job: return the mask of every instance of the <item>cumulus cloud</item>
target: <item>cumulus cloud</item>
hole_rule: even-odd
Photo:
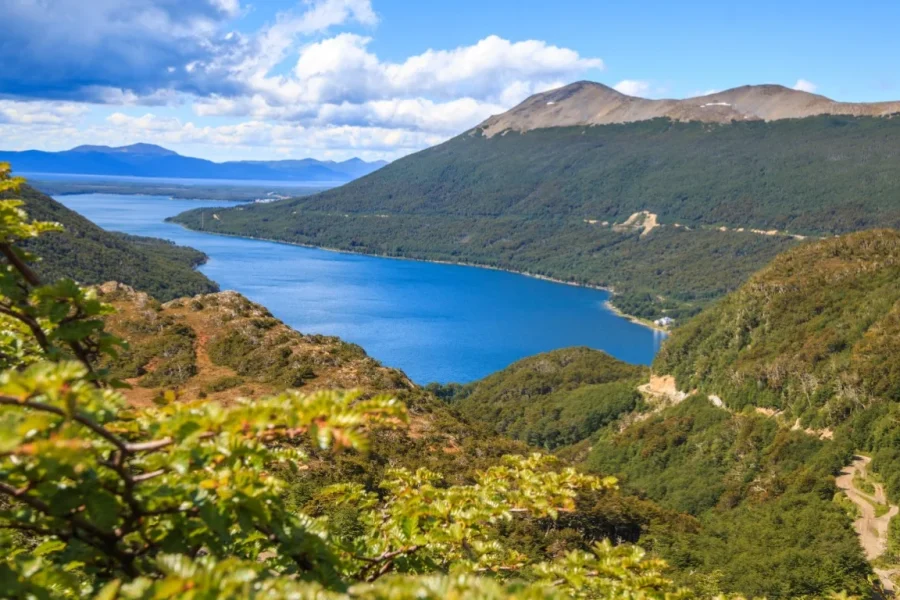
[[[309,0],[301,13],[288,12],[277,15],[274,24],[249,37],[230,30],[229,25],[243,10],[238,0],[27,0],[3,0],[4,43],[0,45],[0,58],[6,66],[0,74],[0,87],[6,95],[45,98],[64,98],[106,103],[111,90],[138,96],[150,96],[166,89],[205,95],[212,93],[237,94],[244,83],[233,75],[243,67],[263,63],[270,69],[301,35],[309,35],[352,20],[374,25],[376,18],[369,0]]]
[[[372,38],[347,33],[306,46],[301,52],[294,70],[296,78],[305,84],[304,99],[315,102],[336,102],[402,95],[415,95],[446,99],[465,96],[483,100],[499,98],[511,86],[519,88],[523,94],[531,93],[533,86],[544,82],[568,79],[589,69],[602,69],[604,65],[601,59],[582,57],[573,50],[550,45],[543,41],[533,40],[514,42],[495,36],[489,36],[472,45],[449,50],[429,50],[399,63],[383,62],[366,49]]]
[[[581,57],[577,52],[535,40],[514,42],[492,35],[472,45],[441,51],[430,50],[397,63],[382,60],[367,48],[372,38],[350,33],[344,33],[301,47],[291,75],[273,76],[257,73],[246,78],[252,93],[239,97],[215,95],[197,101],[193,106],[198,116],[249,116],[260,119],[279,119],[315,123],[350,120],[349,124],[410,127],[452,133],[471,127],[492,114],[501,112],[532,94],[562,85],[588,70],[604,68],[601,59]]]
[[[357,150],[391,157],[436,143],[518,103],[530,95],[569,83],[587,72],[604,68],[603,60],[539,40],[512,41],[495,35],[451,49],[428,49],[399,61],[382,60],[371,48],[379,18],[370,0],[298,0],[294,9],[270,14],[267,23],[255,31],[237,30],[246,14],[265,9],[265,5],[241,0],[2,0],[6,38],[0,45],[0,57],[7,66],[0,77],[0,121],[5,139],[13,143],[28,139],[27,126],[34,128],[31,140],[52,140],[51,135],[78,135],[78,142],[121,144],[136,141],[249,148],[267,146],[287,155],[307,143],[309,155],[318,150],[328,153]],[[80,123],[77,102],[109,106],[104,124]],[[626,82],[630,94],[649,90],[644,82]],[[197,118],[190,122],[182,112],[169,108],[188,104]],[[140,117],[123,107],[155,107]],[[331,30],[354,25],[353,33]]]
[[[0,100],[0,124],[27,125],[39,125],[72,123],[87,113],[88,108],[81,104],[65,102],[25,102],[5,100]]]
[[[613,86],[618,92],[631,96],[643,97],[650,93],[651,85],[648,81],[634,80],[623,80]]]
[[[793,88],[795,90],[811,93],[815,93],[818,88],[818,86],[812,82],[804,79],[798,79]]]

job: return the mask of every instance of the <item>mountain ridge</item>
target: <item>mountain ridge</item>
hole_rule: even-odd
[[[706,95],[682,99],[649,99],[626,95],[604,84],[588,81],[579,81],[563,87],[536,94],[504,113],[490,117],[471,131],[480,132],[489,137],[508,131],[523,132],[542,128],[630,123],[658,118],[667,118],[677,121],[696,121],[714,123],[728,123],[732,121],[759,120],[768,121],[824,115],[867,116],[885,116],[900,113],[900,102],[854,103],[837,102],[827,97],[774,84],[748,85]]]
[[[9,162],[15,165],[17,171],[28,173],[61,173],[110,176],[159,177],[182,177],[204,179],[269,180],[280,181],[310,181],[344,183],[368,174],[388,164],[384,161],[368,162],[355,158],[340,162],[311,159],[272,161],[228,161],[219,163],[203,159],[185,156],[155,144],[139,143],[120,147],[92,145],[80,145],[66,151],[50,152],[36,150],[14,151],[0,151],[0,162]]]

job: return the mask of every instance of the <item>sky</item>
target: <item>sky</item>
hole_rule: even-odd
[[[591,0],[0,0],[3,26],[0,49],[0,150],[64,150],[80,144],[156,143],[186,155],[217,160],[301,158],[391,160],[441,142],[518,103],[531,94],[583,79],[595,80],[636,96],[684,98],[747,84],[776,83],[846,101],[900,100],[900,37],[895,33],[900,17],[900,2],[859,0],[851,5],[833,0],[757,0],[753,3],[653,0],[638,2]]]

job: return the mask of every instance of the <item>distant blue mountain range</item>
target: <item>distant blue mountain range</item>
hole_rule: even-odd
[[[150,144],[135,144],[119,147],[81,145],[65,152],[47,152],[34,150],[22,151],[0,151],[0,162],[9,162],[17,173],[57,173],[90,175],[216,179],[335,182],[346,182],[368,174],[384,166],[386,161],[367,162],[357,158],[341,162],[310,159],[270,161],[235,161],[219,163],[197,158],[187,157],[162,147]]]

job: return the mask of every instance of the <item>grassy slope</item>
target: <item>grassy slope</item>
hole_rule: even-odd
[[[716,125],[659,121],[599,127],[550,129],[485,138],[478,134],[464,134],[446,143],[398,161],[372,175],[322,194],[268,205],[218,212],[221,220],[209,225],[214,230],[371,253],[477,263],[616,288],[620,308],[637,315],[688,314],[731,290],[793,242],[788,238],[714,230],[719,226],[787,230],[795,233],[826,234],[900,223],[900,183],[893,175],[893,159],[900,150],[900,119],[818,117],[799,120]],[[636,232],[615,232],[601,222],[620,223],[641,209],[657,213],[665,226],[640,239]],[[196,227],[197,213],[180,216],[179,221]],[[676,223],[693,227],[690,232],[672,227]]]
[[[58,203],[51,198],[27,186],[16,196],[25,200],[25,208],[32,219],[59,222],[66,228],[62,233],[51,233],[26,245],[43,259],[37,268],[38,272],[48,280],[69,277],[86,284],[95,284],[111,280],[121,281],[166,300],[177,297],[217,291],[217,285],[193,268],[207,259],[204,254],[193,249],[178,246],[162,240],[132,236],[105,231],[88,220]]]

